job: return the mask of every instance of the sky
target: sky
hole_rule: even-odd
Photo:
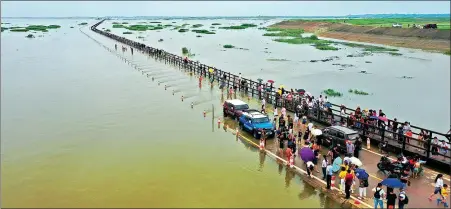
[[[450,14],[450,1],[1,1],[1,17],[70,17],[81,16],[85,17],[116,16],[256,16],[260,15],[265,16],[342,16],[352,14],[392,14],[396,13],[401,14]]]

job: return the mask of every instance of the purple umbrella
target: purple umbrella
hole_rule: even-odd
[[[306,147],[302,148],[299,152],[299,154],[301,158],[304,162],[312,161],[315,158],[314,153],[312,149],[308,147]]]

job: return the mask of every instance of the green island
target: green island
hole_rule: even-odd
[[[190,27],[194,28],[198,28],[203,26],[203,24],[195,24]]]
[[[442,18],[366,18],[344,19],[303,19],[303,21],[317,22],[340,23],[355,25],[360,26],[388,27],[391,28],[395,24],[401,24],[401,28],[410,28],[414,25],[437,24],[437,29],[442,30],[450,30],[450,18],[444,18],[446,17]]]
[[[206,30],[191,30],[192,32],[204,34],[215,34],[215,32],[213,32]],[[186,29],[182,29],[180,30],[184,30]]]
[[[242,24],[238,26],[234,26],[220,27],[218,28],[221,29],[235,30],[246,29],[252,27],[256,27],[258,26],[254,24],[250,24],[244,23],[246,24]]]
[[[371,52],[394,52],[399,51],[398,49],[388,48],[379,46],[375,46],[371,45],[361,44],[345,42],[340,42],[339,44],[345,45],[345,46],[361,48],[364,50],[362,51]]]
[[[349,93],[353,93],[359,95],[369,95],[369,93],[355,89],[353,90],[354,89],[349,89],[348,91]]]
[[[337,97],[341,97],[343,94],[339,92],[332,89],[327,89],[322,92],[324,93],[328,96]]]
[[[111,27],[116,28],[123,28],[134,31],[141,31],[154,30],[158,30],[163,29],[165,28],[161,26],[147,25],[135,25],[125,26],[121,24],[115,24]]]
[[[235,48],[235,46],[228,44],[224,45],[223,44],[223,48]]]
[[[11,27],[10,30],[12,32],[24,32],[33,31],[48,32],[49,29],[56,29],[62,27],[58,25],[47,25],[49,26],[41,25],[30,25],[26,27]]]

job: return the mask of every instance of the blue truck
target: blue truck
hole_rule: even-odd
[[[264,129],[267,137],[272,138],[275,136],[275,128],[273,124],[268,116],[258,111],[258,110],[249,109],[244,111],[243,110],[242,114],[239,119],[239,125],[241,130],[246,131],[252,134],[254,138],[258,139],[261,137],[262,131]]]

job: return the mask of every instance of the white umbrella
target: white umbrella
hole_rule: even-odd
[[[309,123],[308,126],[309,129],[312,129],[313,125],[313,123]]]
[[[352,165],[353,164],[360,167],[364,164],[359,160],[359,159],[355,157],[351,157],[350,159]]]
[[[306,95],[310,97],[312,97],[312,94],[309,92],[305,92],[304,95]]]
[[[314,129],[313,131],[312,129],[312,133],[314,136],[318,136],[322,134],[322,131],[319,129]]]

